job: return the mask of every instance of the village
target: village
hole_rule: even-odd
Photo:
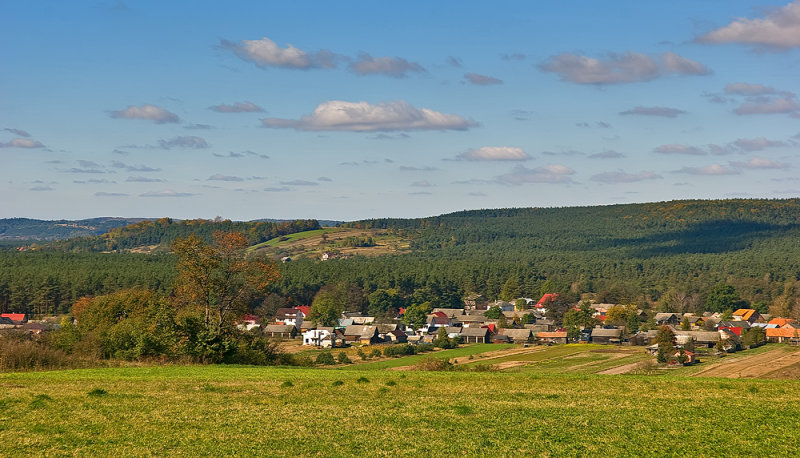
[[[800,344],[800,324],[789,318],[773,317],[751,309],[740,309],[727,313],[681,314],[664,312],[649,314],[632,306],[584,302],[571,308],[576,314],[582,309],[591,316],[592,326],[565,327],[565,320],[556,323],[547,307],[557,298],[557,294],[545,294],[537,301],[522,297],[514,302],[500,301],[489,302],[481,295],[472,295],[465,299],[464,308],[434,308],[420,327],[404,324],[402,308],[399,316],[390,320],[345,311],[334,326],[317,326],[311,315],[311,306],[280,308],[267,325],[256,315],[244,315],[239,321],[239,327],[244,330],[258,329],[266,336],[292,341],[301,340],[304,347],[332,349],[353,346],[383,346],[395,344],[430,344],[443,335],[461,344],[481,343],[539,345],[551,345],[573,343],[588,343],[623,346],[640,346],[653,355],[659,355],[659,332],[667,330],[672,336],[674,354],[667,354],[664,362],[687,365],[697,363],[697,352],[730,353],[771,343]],[[612,324],[610,319],[621,311],[634,315],[636,330],[631,331],[629,326]]]

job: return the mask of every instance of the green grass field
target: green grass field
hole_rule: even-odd
[[[173,366],[0,374],[0,456],[41,455],[215,455],[324,456],[463,455],[521,456],[525,455],[592,456],[688,455],[697,456],[751,455],[794,456],[799,438],[800,384],[793,380],[732,380],[672,377],[569,375],[494,372],[486,373],[365,370],[353,371],[296,368],[268,368],[225,366]]]
[[[320,235],[324,233],[328,233],[340,231],[340,228],[322,228],[324,229],[319,229],[295,233],[280,237],[277,237],[261,243],[252,246],[248,248],[248,251],[252,251],[260,248],[271,247],[276,247],[282,244],[286,244]]]
[[[424,353],[416,355],[373,362],[369,363],[359,364],[344,367],[343,369],[362,370],[378,370],[406,366],[411,366],[419,363],[428,358],[447,359],[458,358],[471,355],[478,355],[482,353],[510,348],[514,346],[513,344],[472,344],[458,347],[454,349],[438,351],[430,353]],[[480,359],[476,359],[475,362],[480,362]]]

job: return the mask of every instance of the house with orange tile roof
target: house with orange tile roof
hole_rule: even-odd
[[[746,321],[750,323],[754,323],[760,320],[761,316],[755,309],[739,309],[732,313],[732,318],[735,320]]]

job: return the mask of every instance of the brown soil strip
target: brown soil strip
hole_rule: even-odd
[[[729,362],[724,361],[694,374],[694,376],[711,377],[738,378],[755,378],[762,377],[790,366],[800,363],[800,352],[787,353],[784,349],[777,349],[757,355],[739,358]]]

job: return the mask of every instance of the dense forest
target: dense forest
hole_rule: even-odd
[[[357,257],[324,262],[305,260],[279,265],[281,276],[269,296],[256,298],[252,307],[308,304],[324,286],[338,285],[348,292],[349,304],[366,309],[369,295],[379,290],[394,290],[408,302],[426,300],[438,305],[456,305],[466,293],[477,292],[491,298],[524,296],[536,298],[544,292],[560,292],[576,299],[584,295],[603,302],[632,303],[647,308],[675,311],[699,311],[709,308],[708,300],[721,285],[732,286],[744,302],[767,312],[800,315],[800,200],[738,200],[684,201],[590,207],[505,209],[465,211],[430,218],[366,220],[345,224],[356,228],[378,228],[413,236],[411,253],[371,258]],[[281,225],[257,228],[224,221],[202,225],[161,220],[113,231],[102,237],[53,243],[42,253],[0,252],[0,309],[33,310],[28,299],[21,300],[23,289],[29,298],[40,294],[40,285],[54,283],[69,290],[58,294],[65,302],[86,294],[98,294],[137,283],[169,293],[174,262],[170,256],[121,253],[74,253],[70,251],[111,251],[148,244],[162,244],[193,232],[204,238],[217,229],[244,233],[252,244],[279,235]],[[298,222],[285,230],[296,231],[312,228],[315,222]]]

